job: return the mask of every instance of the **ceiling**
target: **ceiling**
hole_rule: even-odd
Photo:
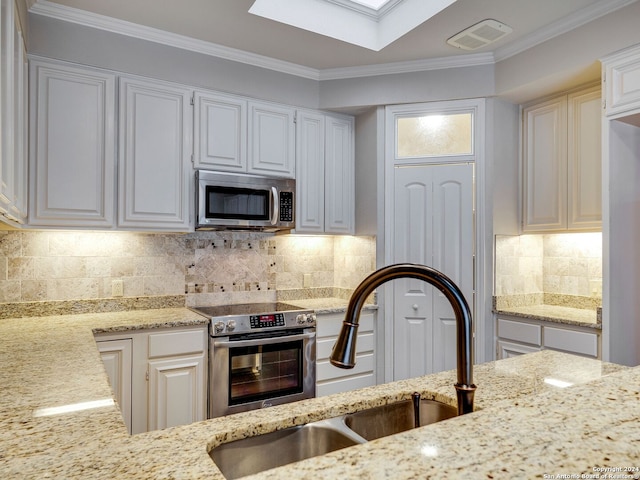
[[[469,52],[448,45],[445,40],[468,27],[487,18],[495,19],[512,27],[514,32],[492,44],[473,51],[474,54],[490,55],[491,61],[499,61],[632,2],[631,0],[459,0],[378,52],[247,13],[255,0],[26,0],[28,6],[64,6],[133,23],[268,58],[301,66],[321,72],[384,64],[406,63],[437,59],[450,59],[459,56],[469,56]]]

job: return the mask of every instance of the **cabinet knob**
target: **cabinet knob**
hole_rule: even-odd
[[[419,307],[418,304],[413,304],[412,306],[413,310],[417,311]]]

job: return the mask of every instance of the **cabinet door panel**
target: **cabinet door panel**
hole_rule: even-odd
[[[34,225],[47,225],[108,227],[113,225],[115,164],[114,129],[115,78],[111,75],[87,69],[33,62],[31,82],[32,92],[32,122],[33,139],[31,180],[30,223]]]
[[[206,388],[202,381],[205,367],[205,354],[149,362],[149,400],[148,423],[149,430],[159,429],[190,423],[206,419]]]
[[[567,202],[566,193],[567,175],[566,152],[566,125],[567,113],[566,98],[562,97],[523,110],[524,131],[523,140],[524,170],[523,189],[524,212],[523,227],[524,231],[539,230],[556,230],[566,228],[567,222],[566,218]]]
[[[540,348],[531,346],[508,342],[498,341],[498,359],[502,359],[511,358],[517,356],[536,352],[540,350]]]
[[[569,131],[568,136],[568,195],[570,208],[568,222],[568,228],[573,230],[601,228],[602,222],[602,164],[601,104],[600,87],[573,95],[569,95],[568,102]]]
[[[611,115],[636,109],[640,104],[640,57],[636,49],[632,49],[623,53],[616,59],[605,62],[606,82],[606,111],[607,115]]]
[[[114,396],[120,408],[129,433],[131,433],[132,395],[132,339],[119,339],[121,340],[98,341],[97,344],[103,362],[113,391]]]
[[[296,233],[323,233],[325,228],[325,122],[324,115],[307,112],[299,112],[296,127],[297,131],[296,178]]]
[[[246,157],[247,120],[246,116],[247,106],[246,101],[234,97],[209,93],[196,92],[194,100],[196,125],[194,132],[194,160],[196,168],[206,168],[216,170],[243,172],[247,170]]]
[[[295,167],[295,135],[294,110],[283,106],[250,101],[249,106],[250,118],[248,132],[249,144],[248,157],[249,155],[248,169],[249,173],[280,176],[293,178]]]
[[[353,234],[355,230],[354,210],[355,198],[354,162],[353,123],[351,119],[343,119],[327,116],[326,121],[325,174],[325,231],[328,233]]]
[[[0,213],[8,212],[13,201],[14,191],[13,177],[14,173],[14,143],[11,139],[14,135],[14,107],[13,100],[15,95],[14,90],[15,86],[13,77],[14,65],[14,13],[15,9],[13,0],[0,0],[0,107],[0,164]]]
[[[190,102],[191,92],[185,88],[146,81],[122,78],[120,85],[120,118],[119,215],[118,222],[119,226],[185,231],[189,229],[190,188],[191,168],[190,162],[192,122]]]

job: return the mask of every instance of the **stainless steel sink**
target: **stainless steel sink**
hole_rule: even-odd
[[[210,456],[227,479],[234,479],[324,454],[360,443],[364,443],[364,439],[360,438],[344,426],[343,417],[321,421],[234,441],[219,445],[210,452]]]
[[[369,441],[382,437],[394,434],[414,428],[414,409],[412,400],[407,400],[365,410],[352,414],[346,415],[344,419],[346,426],[362,437]],[[420,403],[420,426],[426,425],[457,416],[457,408],[437,401],[422,399]]]
[[[414,428],[415,419],[412,399],[369,409],[358,412],[252,437],[221,444],[210,451],[209,455],[227,479],[235,479],[331,452],[337,450]],[[420,425],[423,426],[453,417],[457,415],[457,408],[432,400],[420,400]]]

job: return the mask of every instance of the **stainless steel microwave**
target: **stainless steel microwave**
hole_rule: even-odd
[[[196,170],[196,209],[197,215],[196,230],[253,230],[271,232],[282,230],[292,230],[295,226],[295,179],[265,177],[256,175],[227,173]]]

